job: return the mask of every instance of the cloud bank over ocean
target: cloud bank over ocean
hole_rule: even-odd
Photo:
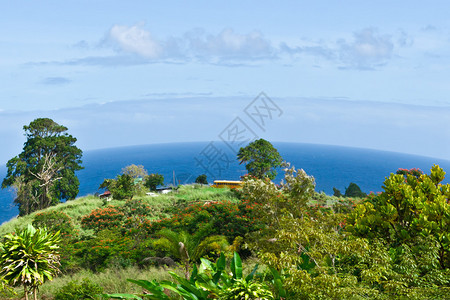
[[[450,107],[437,107],[390,103],[353,101],[337,99],[291,98],[271,98],[282,111],[280,116],[265,117],[266,125],[263,130],[243,111],[254,99],[246,97],[230,97],[192,96],[184,97],[158,98],[128,101],[116,101],[99,104],[92,104],[59,110],[16,112],[0,112],[0,139],[6,142],[0,151],[0,161],[4,162],[21,151],[25,140],[22,127],[38,117],[49,117],[69,128],[69,132],[78,139],[77,145],[83,150],[114,147],[119,146],[174,142],[207,141],[219,140],[222,132],[238,117],[259,137],[274,141],[326,144],[376,149],[450,159],[450,128]],[[259,114],[268,113],[262,109]]]

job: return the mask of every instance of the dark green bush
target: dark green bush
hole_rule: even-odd
[[[151,174],[145,177],[144,180],[144,186],[148,188],[152,191],[155,191],[157,187],[164,184],[164,176],[160,174],[156,173],[157,174]]]
[[[65,213],[61,211],[51,211],[47,212],[37,213],[34,217],[32,224],[37,228],[41,228],[45,227],[52,232],[60,231],[62,238],[72,238],[76,233],[74,226],[70,217]]]
[[[99,232],[95,238],[78,242],[74,244],[75,255],[81,259],[81,266],[96,272],[101,271],[110,266],[120,266],[124,267],[132,265],[136,260],[136,255],[133,253],[134,241],[127,237],[122,236],[118,230],[110,230],[106,229]]]
[[[349,185],[345,190],[345,196],[348,197],[356,197],[363,198],[367,196],[368,195],[364,193],[357,184],[352,182]]]
[[[81,283],[75,280],[68,283],[64,286],[57,290],[55,294],[55,300],[74,300],[95,299],[102,299],[99,294],[103,294],[103,288],[97,284],[92,282],[88,278],[84,278]]]

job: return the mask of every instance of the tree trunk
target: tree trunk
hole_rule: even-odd
[[[34,300],[38,300],[37,295],[37,289],[35,286],[33,289]]]
[[[28,293],[26,285],[24,285],[24,290],[25,300],[28,300]]]

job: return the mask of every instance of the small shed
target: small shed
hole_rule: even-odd
[[[107,199],[105,200],[110,201],[112,196],[111,192],[109,191],[105,191],[105,192],[99,195],[100,199]]]

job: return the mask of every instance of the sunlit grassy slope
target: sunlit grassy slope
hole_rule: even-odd
[[[134,198],[139,199],[151,206],[159,216],[164,217],[164,209],[168,207],[172,206],[181,202],[208,201],[224,200],[237,201],[236,195],[230,189],[218,189],[207,186],[195,185],[185,185],[179,187],[178,191],[166,194],[160,194],[156,196],[139,196]],[[94,209],[105,206],[104,200],[91,195],[89,196],[81,197],[74,200],[68,201],[31,214],[23,217],[15,218],[5,223],[0,226],[0,237],[5,234],[25,227],[30,224],[37,213],[54,210],[63,211],[70,216],[76,228],[81,230],[80,223],[82,217],[88,214]],[[123,205],[125,201],[112,200],[105,204],[119,206]]]

